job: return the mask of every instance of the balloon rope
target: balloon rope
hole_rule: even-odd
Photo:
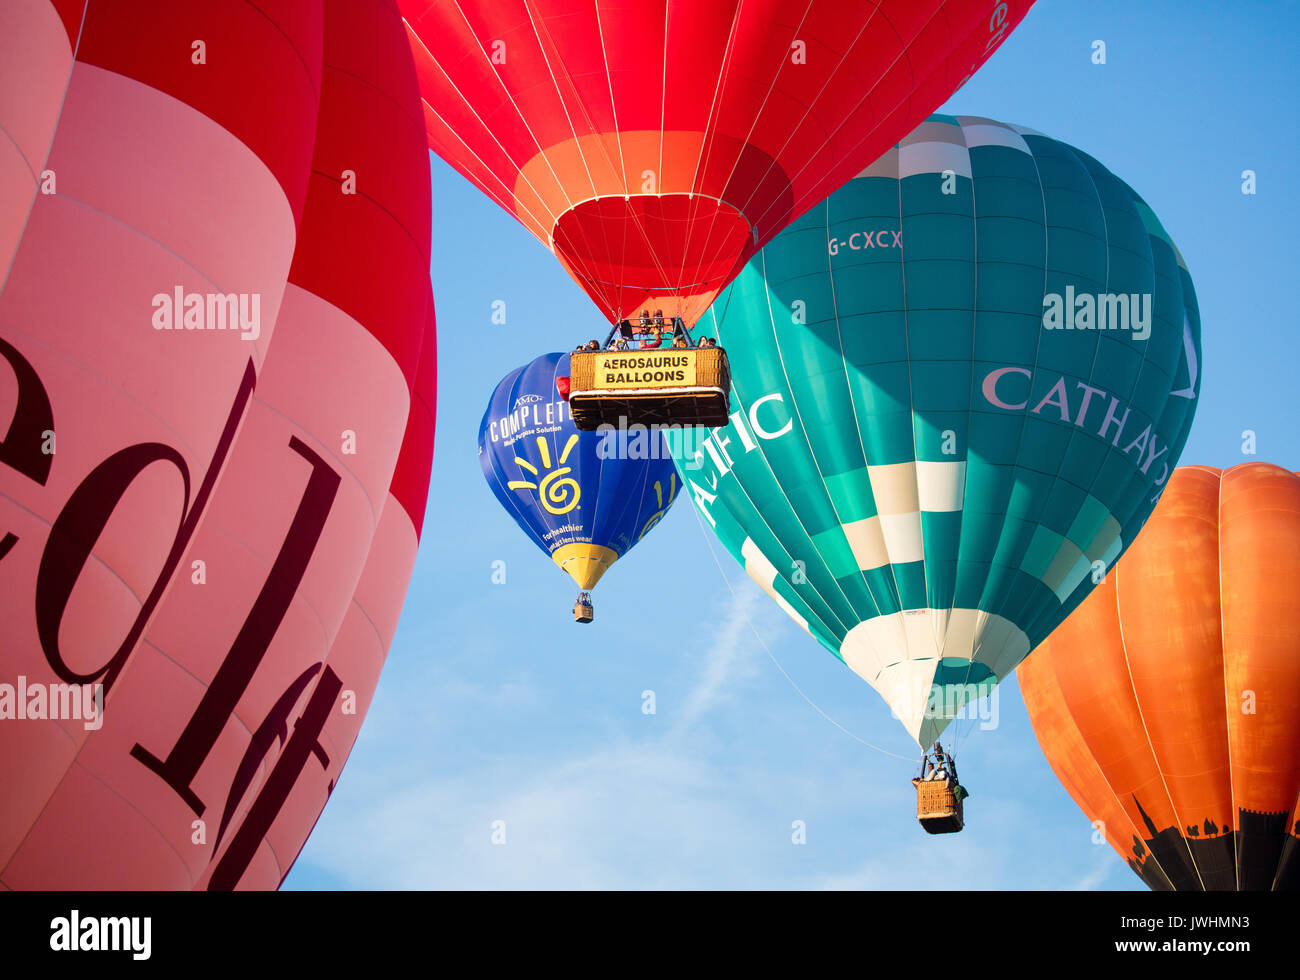
[[[826,720],[842,732],[867,747],[888,756],[910,762],[916,762],[916,757],[900,755],[869,742],[843,726],[829,715],[806,694],[790,676],[774,655],[755,627],[747,610],[741,609],[751,631],[769,658],[784,678],[804,700]],[[722,578],[734,598],[736,593],[724,571],[710,540],[711,534],[704,526],[696,507],[692,505],[690,509],[695,515],[706,544]]]

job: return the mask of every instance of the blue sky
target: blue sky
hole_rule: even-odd
[[[965,833],[930,838],[914,822],[914,746],[873,690],[783,615],[720,548],[684,500],[604,579],[596,593],[597,622],[588,628],[571,623],[572,584],[500,509],[482,476],[476,454],[477,425],[494,384],[508,371],[547,350],[566,350],[608,326],[548,252],[476,189],[434,158],[434,282],[440,333],[437,444],[424,538],[402,618],[372,707],[341,781],[286,884],[286,888],[654,888],[1143,889],[1109,846],[1092,843],[1092,828],[1056,780],[1037,747],[1014,678],[1001,685],[994,729],[958,722],[961,775],[972,791]],[[1294,306],[1300,199],[1295,190],[1299,15],[1296,2],[1211,3],[1041,0],[1015,34],[941,111],[985,116],[1038,129],[1092,154],[1144,196],[1179,245],[1195,281],[1203,323],[1203,393],[1182,462],[1227,467],[1243,461],[1242,430],[1256,432],[1257,458],[1300,470]],[[1257,172],[1258,194],[1242,195],[1241,172]],[[494,300],[506,301],[507,324],[490,322]],[[1091,63],[1093,41],[1106,42],[1106,65]],[[491,583],[496,560],[506,562],[506,584]],[[804,821],[806,844],[792,843],[794,821]],[[644,691],[654,691],[656,713],[642,713]],[[492,843],[495,821],[504,821],[505,843]]]

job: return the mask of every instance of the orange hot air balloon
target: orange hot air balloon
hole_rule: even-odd
[[[753,254],[783,227],[880,156],[920,123],[984,63],[1027,13],[1034,0],[669,0],[480,0],[398,0],[412,39],[430,147],[517,219],[548,248],[611,321],[660,308],[692,325]]]
[[[168,0],[25,0],[0,5],[0,130],[11,138],[0,167],[0,889],[275,889],[285,877],[340,775],[376,685],[415,559],[430,475],[436,354],[430,286],[430,169],[416,81],[403,24],[392,5],[341,0],[290,0],[270,5]]]
[[[1090,596],[1018,669],[1020,685],[1039,744],[1068,792],[1149,887],[1156,890],[1300,889],[1300,826],[1296,811],[1300,785],[1300,717],[1293,704],[1300,687],[1300,622],[1296,615],[1300,560],[1300,475],[1267,463],[1248,463],[1222,471],[1201,465],[1177,468],[1153,515],[1128,552]]]

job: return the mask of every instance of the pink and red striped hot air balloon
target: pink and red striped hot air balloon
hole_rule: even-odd
[[[436,359],[430,264],[430,196],[424,121],[400,16],[383,3],[307,0],[269,4],[154,0],[10,0],[0,11],[0,182],[0,814],[0,888],[276,888],[283,880],[338,779],[376,685],[414,563],[431,466]]]

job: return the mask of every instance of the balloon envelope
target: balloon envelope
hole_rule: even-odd
[[[400,18],[382,5],[310,0],[263,7],[208,2],[21,2],[0,13],[0,88],[24,98],[0,100],[1,124],[23,158],[0,152],[0,275],[0,613],[5,639],[0,652],[0,888],[276,888],[285,877],[337,781],[375,687],[413,564],[430,471],[436,357],[429,280],[430,182],[416,84]]]
[[[643,429],[618,435],[578,431],[554,382],[568,373],[569,355],[554,353],[541,356],[508,374],[494,389],[479,429],[479,456],[484,475],[501,504],[534,543],[568,573],[583,591],[593,588],[609,567],[657,524],[677,497],[681,485],[661,434]]]
[[[976,117],[934,117],[767,245],[717,302],[701,326],[732,351],[732,422],[679,464],[694,502],[730,552],[793,618],[879,691],[919,744],[933,742],[965,700],[986,692],[1051,631],[1093,586],[1095,570],[1109,568],[1140,528],[1183,445],[1193,415],[1199,358],[1199,319],[1191,280],[1164,228],[1136,194],[1090,156],[1038,133]],[[1096,309],[1106,293],[1122,297],[1133,322],[1099,330]],[[1093,319],[1058,327],[1049,312],[1090,294]]]
[[[1300,794],[1300,722],[1292,707],[1300,682],[1300,631],[1296,618],[1295,582],[1300,578],[1300,476],[1267,463],[1246,463],[1223,471],[1203,466],[1179,467],[1138,540],[1107,578],[1019,669],[1018,680],[1040,745],[1065,788],[1141,879],[1154,890],[1300,889],[1300,828],[1297,824],[1297,798]]]
[[[430,147],[521,222],[543,243],[611,320],[658,306],[693,323],[762,243],[893,144],[943,102],[986,60],[1024,16],[1033,0],[907,0],[776,2],[769,0],[648,0],[638,3],[562,0],[489,0],[471,5],[447,0],[400,0],[419,72]]]

